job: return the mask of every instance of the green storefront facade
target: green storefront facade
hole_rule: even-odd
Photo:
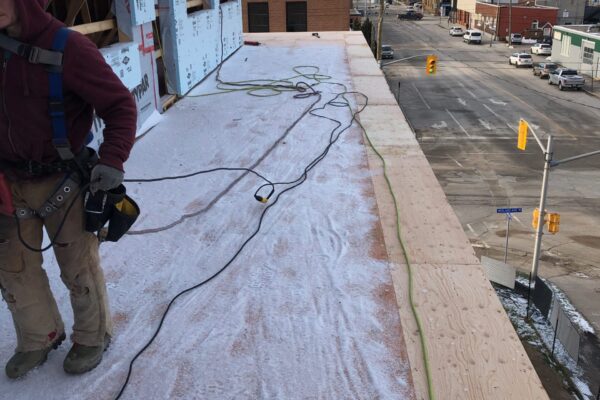
[[[569,26],[555,26],[553,32],[552,61],[569,68],[577,69],[580,73],[597,78],[600,77],[598,72],[600,61],[600,32],[591,30],[598,28],[592,25],[571,25]]]

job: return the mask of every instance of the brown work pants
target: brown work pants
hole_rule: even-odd
[[[32,248],[41,248],[44,226],[50,238],[54,238],[61,222],[65,221],[53,247],[54,253],[60,267],[62,280],[69,290],[74,319],[72,341],[89,346],[97,346],[104,343],[105,334],[112,335],[112,327],[103,273],[99,265],[98,242],[95,236],[84,229],[84,213],[82,196],[74,192],[64,205],[44,219],[37,217],[19,219],[21,237]],[[17,340],[17,353],[47,348],[64,330],[64,326],[55,301],[50,289],[46,273],[42,266],[43,258],[41,253],[28,250],[19,239],[15,217],[0,215],[0,290],[13,318]],[[38,209],[53,194],[65,175],[54,175],[39,180],[10,182],[14,206]],[[79,196],[68,214],[67,209],[77,194]]]

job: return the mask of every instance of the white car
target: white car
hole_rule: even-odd
[[[551,55],[552,49],[551,45],[549,44],[541,43],[537,43],[531,47],[531,54],[544,55]]]
[[[474,43],[481,44],[482,42],[482,34],[480,31],[472,30],[467,30],[463,36],[463,41],[469,44]]]
[[[531,55],[526,53],[513,53],[509,58],[509,64],[511,65],[515,65],[517,68],[523,66],[528,67],[532,67],[533,63]]]
[[[465,32],[460,26],[454,26],[449,29],[449,35],[452,36],[463,36]]]

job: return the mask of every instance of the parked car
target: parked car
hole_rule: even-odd
[[[532,46],[530,50],[531,54],[544,55],[551,55],[552,50],[552,46],[548,44],[541,43],[537,43]]]
[[[550,73],[558,68],[557,64],[553,63],[541,62],[543,63],[538,63],[533,66],[533,75],[535,76],[539,76],[541,80],[542,79],[549,76]]]
[[[510,42],[513,44],[521,44],[522,42],[522,35],[518,33],[512,33],[511,35]],[[505,38],[507,42],[509,42],[509,38],[507,35]]]
[[[565,68],[558,68],[549,74],[549,78],[548,82],[550,85],[557,84],[560,90],[564,90],[564,88],[576,88],[577,90],[581,90],[586,82],[583,77],[578,75],[577,70]]]
[[[394,52],[391,46],[387,45],[382,45],[381,55],[382,59],[393,59],[394,57]]]
[[[423,18],[423,14],[420,13],[415,11],[407,11],[406,13],[402,14],[398,14],[398,19],[415,20],[420,20]]]
[[[516,52],[518,53],[513,53],[509,58],[509,64],[511,65],[515,65],[517,68],[523,66],[528,67],[532,67],[533,65],[533,61],[531,55],[526,53],[522,53]]]
[[[449,29],[449,35],[452,36],[462,36],[466,33],[465,32],[460,26],[454,26]]]
[[[482,34],[480,31],[472,30],[467,30],[463,36],[463,41],[469,44],[474,43],[481,44],[482,40]]]

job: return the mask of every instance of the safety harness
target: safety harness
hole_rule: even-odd
[[[29,63],[44,65],[49,75],[49,113],[52,124],[53,137],[52,141],[62,161],[69,161],[74,159],[74,155],[67,137],[66,121],[63,88],[63,56],[70,30],[66,27],[62,27],[55,33],[52,44],[52,50],[48,50],[27,44],[21,42],[4,34],[0,34],[0,47],[10,52],[25,58]],[[30,168],[30,172],[35,172],[35,168]],[[39,169],[41,173],[46,172],[40,167]]]
[[[61,160],[56,162],[45,164],[29,161],[18,163],[12,163],[11,167],[24,171],[33,177],[60,172],[67,172],[64,178],[55,188],[52,194],[39,209],[19,207],[14,208],[14,212],[18,219],[39,217],[45,218],[64,205],[83,183],[89,183],[89,172],[98,159],[94,150],[86,148],[74,156],[68,139],[63,88],[63,55],[70,30],[63,26],[55,34],[52,44],[52,50],[46,50],[20,42],[0,33],[0,48],[25,58],[31,63],[44,65],[49,75],[49,113],[52,124],[52,142]],[[140,212],[139,207],[126,193],[125,187],[122,185],[107,192],[99,192],[92,194],[88,191],[85,195],[86,230],[98,233],[99,240],[118,241],[135,221]],[[103,227],[109,222],[108,228]]]
[[[63,55],[70,30],[62,26],[56,33],[53,39],[52,50],[48,50],[20,42],[4,34],[0,34],[0,48],[24,58],[30,63],[44,65],[49,75],[49,114],[51,119],[53,136],[52,142],[61,160],[56,162],[47,164],[30,161],[11,163],[6,163],[9,167],[22,171],[31,176],[41,176],[53,173],[66,172],[65,178],[58,184],[53,193],[40,208],[35,210],[28,208],[16,207],[15,212],[18,218],[46,217],[61,207],[81,183],[83,177],[73,173],[84,160],[75,158],[70,146],[67,135],[63,87]]]

